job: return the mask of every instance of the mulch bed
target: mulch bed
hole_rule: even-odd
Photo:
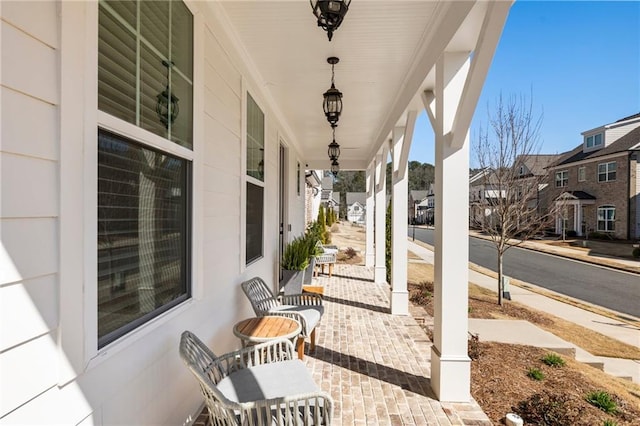
[[[587,402],[585,398],[589,392],[604,390],[599,385],[568,364],[563,367],[549,367],[540,360],[550,351],[536,347],[488,342],[480,342],[471,338],[469,352],[473,360],[471,365],[472,385],[472,395],[495,425],[504,424],[505,414],[513,412],[521,416],[527,425],[562,426],[601,426],[608,420],[608,425],[629,425],[640,426],[640,405],[638,401],[626,401],[615,395],[611,394],[618,407],[618,414],[608,414]],[[469,297],[470,318],[485,318],[506,317],[525,320],[538,325],[550,324],[551,320],[523,307],[509,303],[498,307],[497,300],[491,301],[481,298]],[[433,283],[425,282],[418,285],[409,283],[410,302],[424,307],[429,314],[433,316]],[[545,376],[540,382],[526,375],[531,368],[538,369]]]

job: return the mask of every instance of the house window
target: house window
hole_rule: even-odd
[[[579,167],[578,172],[578,181],[581,182],[585,181],[586,179],[586,167],[582,166],[584,167]]]
[[[602,182],[615,181],[616,179],[616,162],[609,162],[607,163],[598,164],[598,182]]]
[[[598,207],[597,212],[597,230],[603,232],[615,232],[615,207],[609,205],[607,206]]]
[[[187,148],[170,153],[145,132],[134,132],[136,136],[124,137],[118,134],[119,122],[111,123],[112,132],[99,129],[97,135],[97,284],[98,348],[103,347],[190,297],[191,261],[191,196],[193,129],[192,99],[193,47],[193,16],[182,2],[101,1],[99,5],[98,54],[98,107],[101,111]]]
[[[99,14],[98,77],[98,106],[100,110],[191,149],[193,145],[193,82],[193,16],[181,1],[161,2],[139,1],[100,1]]]
[[[246,146],[246,165],[247,169],[246,184],[246,265],[250,264],[263,256],[264,185],[264,145],[265,139],[264,114],[252,97],[247,93]]]
[[[98,130],[98,218],[97,235],[98,257],[98,346],[102,347],[186,299],[190,296],[190,257],[191,235],[190,223],[191,163],[186,160],[152,148],[103,130]]]
[[[588,136],[584,139],[586,139],[586,147],[589,148],[596,147],[602,145],[602,133],[599,133],[594,135]]]
[[[556,172],[555,177],[555,186],[558,187],[566,187],[568,184],[568,171],[564,170],[566,171],[560,171]]]
[[[301,186],[301,167],[299,162],[297,162],[297,175],[296,173],[297,181],[297,195],[300,196]]]

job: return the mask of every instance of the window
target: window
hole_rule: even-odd
[[[99,1],[98,106],[100,110],[191,149],[193,144],[192,138],[193,58],[193,16],[181,1],[157,2],[128,0],[130,1]]]
[[[103,346],[188,298],[190,294],[190,187],[191,165],[188,161],[142,145],[114,134],[99,129],[98,136],[98,278],[98,346]]]
[[[603,206],[597,208],[597,230],[603,232],[615,232],[615,206]]]
[[[584,139],[586,139],[586,147],[589,148],[596,147],[600,145],[602,145],[602,133],[599,133],[594,135],[588,136]]]
[[[584,167],[579,167],[578,172],[578,181],[581,182],[585,181],[586,179],[586,167],[582,166]]]
[[[602,182],[615,181],[616,179],[616,162],[610,162],[608,163],[598,164],[598,182]]]
[[[564,187],[568,186],[568,171],[564,170],[566,171],[560,171],[556,172],[555,177],[555,186],[558,187]]]
[[[145,138],[146,131],[125,138],[115,131],[97,130],[97,172],[97,284],[98,348],[103,347],[190,297],[191,265],[191,196],[193,129],[192,99],[193,49],[193,16],[182,2],[147,2],[131,0],[127,1],[99,1],[98,64],[98,108],[104,112],[187,148],[183,154],[171,154],[159,148],[152,138]]]
[[[297,175],[296,173],[297,181],[297,195],[300,196],[301,186],[301,167],[299,162],[297,162]]]
[[[263,256],[263,230],[264,188],[264,145],[265,139],[264,114],[251,96],[247,94],[246,161],[247,172],[246,183],[246,265],[250,264]]]

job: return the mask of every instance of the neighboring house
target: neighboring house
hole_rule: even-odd
[[[335,211],[337,217],[338,217],[340,204],[340,193],[333,193],[333,177],[327,173],[322,179],[321,190],[321,204],[325,209],[325,211],[331,208]],[[317,219],[317,213],[316,216]]]
[[[428,193],[428,190],[410,190],[408,198],[408,220],[410,224],[414,223],[418,223],[418,204],[424,200]]]
[[[550,189],[550,200],[557,204],[560,212],[555,225],[556,232],[573,231],[580,236],[593,232],[605,233],[620,239],[640,239],[640,114],[636,114],[611,123],[583,132],[583,143],[571,151],[564,154],[553,164],[549,167]]]
[[[469,226],[473,228],[477,228],[488,221],[492,221],[494,210],[493,205],[498,197],[504,197],[504,190],[497,189],[497,182],[494,171],[488,168],[484,168],[476,173],[469,177]]]
[[[347,220],[354,223],[361,224],[365,224],[366,220],[366,192],[346,192],[347,216]]]
[[[435,196],[434,189],[434,184],[430,183],[428,191],[427,189],[426,194],[415,206],[415,224],[424,224],[433,225],[434,221]]]

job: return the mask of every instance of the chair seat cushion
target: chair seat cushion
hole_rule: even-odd
[[[311,332],[316,326],[319,322],[324,311],[324,307],[321,305],[281,305],[271,309],[271,312],[277,311],[282,312],[297,312],[304,316],[306,323],[306,330],[303,330],[304,335],[308,336]]]
[[[241,403],[288,396],[318,392],[319,389],[302,361],[296,359],[282,362],[270,363],[242,369],[234,372],[219,382],[217,388],[230,401]]]

